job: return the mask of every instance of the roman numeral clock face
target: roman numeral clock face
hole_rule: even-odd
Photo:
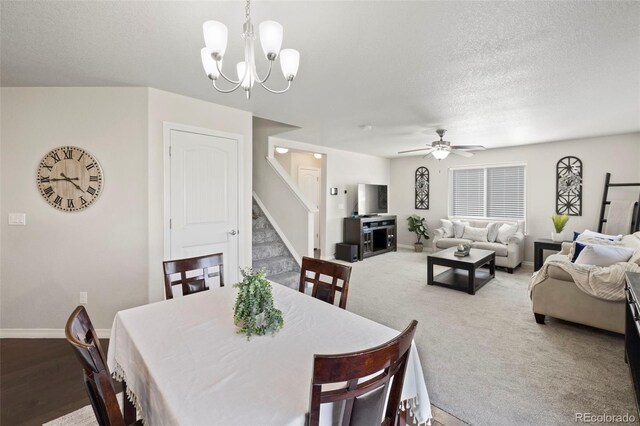
[[[44,156],[38,168],[37,181],[40,193],[50,205],[60,210],[69,212],[81,210],[91,205],[101,193],[103,181],[102,171],[96,159],[85,151],[76,147],[67,146],[54,149]]]

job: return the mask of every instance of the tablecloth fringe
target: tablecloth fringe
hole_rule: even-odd
[[[408,411],[411,416],[418,422],[417,425],[420,426],[431,426],[431,418],[425,419],[418,419],[416,415],[416,409],[419,404],[417,396],[400,402],[400,409],[403,411]]]
[[[147,423],[142,415],[142,410],[137,398],[128,385],[126,388],[126,398],[133,404],[135,408],[137,413],[137,417],[141,419],[143,424]],[[120,382],[124,382],[128,383],[125,372],[116,360],[115,364],[115,368],[112,373],[112,377]]]

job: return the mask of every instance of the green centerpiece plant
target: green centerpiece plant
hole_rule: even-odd
[[[424,223],[426,219],[414,214],[407,218],[408,224],[408,230],[416,234],[417,239],[414,246],[416,252],[423,252],[423,244],[421,241],[423,237],[425,240],[429,240],[427,225]]]
[[[264,335],[271,332],[272,336],[284,326],[283,313],[274,306],[271,284],[265,277],[264,271],[253,271],[249,268],[241,269],[242,281],[233,285],[239,290],[235,303],[234,310],[234,322],[238,328],[237,333],[246,334],[248,340],[253,335]]]
[[[566,214],[553,214],[551,218],[554,226],[555,232],[551,232],[551,239],[554,241],[559,242],[563,241],[562,233],[570,217]]]

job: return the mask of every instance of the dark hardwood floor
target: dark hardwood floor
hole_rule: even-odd
[[[81,367],[65,339],[0,339],[0,426],[25,425],[40,425],[90,404],[84,388]],[[456,426],[467,424],[432,405],[433,417],[432,426]],[[102,338],[101,343],[104,350],[108,350],[108,340]],[[122,391],[121,383],[115,382],[117,393]]]
[[[90,404],[84,387],[81,367],[65,339],[0,339],[0,422],[1,426],[18,425],[39,425]],[[102,348],[107,351],[108,340],[101,340]],[[122,389],[116,382],[117,392]]]

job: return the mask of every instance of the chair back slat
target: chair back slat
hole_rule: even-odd
[[[183,295],[187,295],[198,292],[208,290],[213,286],[214,278],[218,278],[220,288],[224,286],[224,274],[223,253],[217,253],[203,256],[174,260],[164,261],[163,264],[166,300],[173,298],[173,287],[177,285],[181,286]],[[209,268],[217,268],[217,271],[210,271]],[[179,275],[179,279],[171,278],[175,275]]]
[[[79,361],[82,366],[85,386],[98,423],[102,426],[125,426],[124,418],[120,409],[109,370],[106,363],[106,358],[103,351],[96,333],[84,306],[78,306],[68,319],[65,329],[65,335]]]
[[[314,355],[313,377],[311,385],[309,426],[318,426],[320,421],[320,405],[326,403],[344,401],[342,426],[354,426],[380,424],[396,425],[400,419],[399,407],[409,353],[417,325],[417,321],[413,320],[409,326],[395,338],[386,343],[370,349],[350,353],[330,355]],[[345,383],[346,386],[336,389],[323,391],[323,385]]]
[[[336,292],[340,292],[339,308],[346,309],[351,268],[350,266],[308,257],[302,257],[302,262],[299,285],[299,291],[304,293],[307,283],[312,285],[311,295],[316,298],[320,299],[331,304],[335,303]],[[331,280],[323,281],[321,276],[327,276]],[[338,284],[341,280],[341,285]]]

